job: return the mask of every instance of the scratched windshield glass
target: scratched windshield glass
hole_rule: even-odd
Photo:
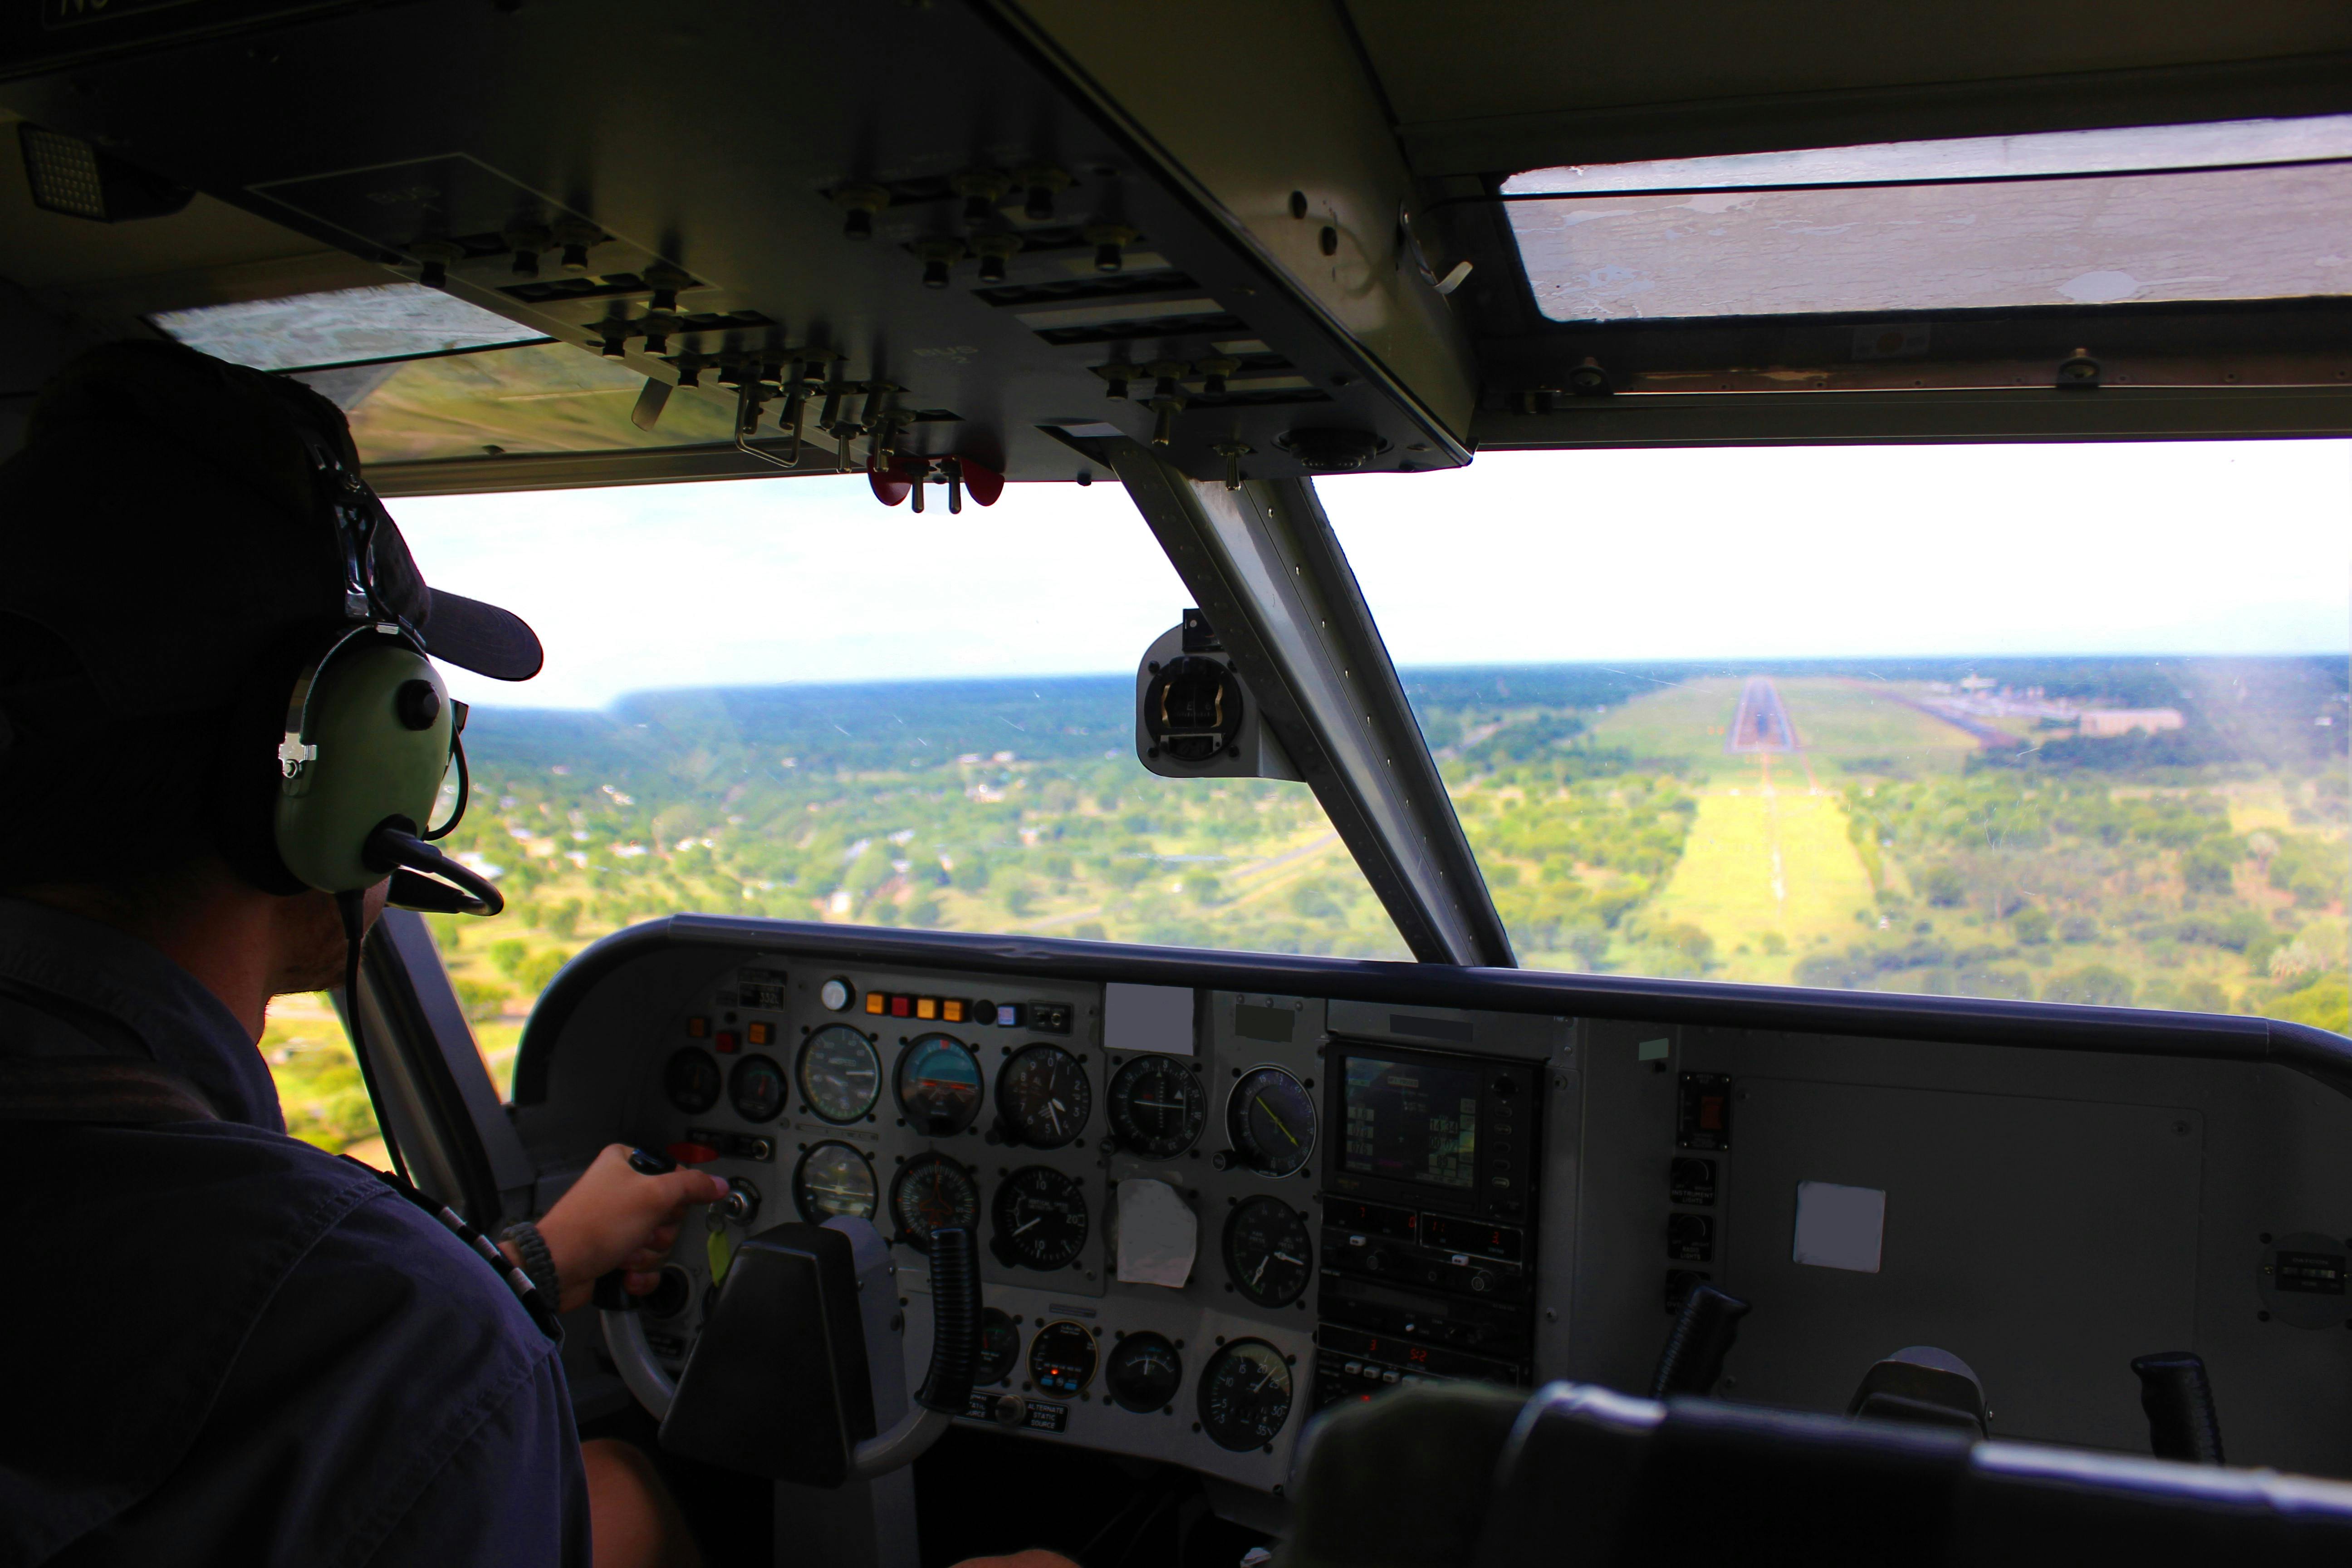
[[[2347,539],[2352,467],[2342,443],[2201,445],[1486,455],[1463,474],[1325,482],[1324,498],[1396,658],[1522,963],[1552,968],[1828,987],[2258,1014],[2346,1028]]]

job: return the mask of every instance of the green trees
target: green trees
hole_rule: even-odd
[[[2107,965],[2095,963],[2052,976],[2042,988],[2042,1001],[2111,1006],[2130,1005],[2136,989],[2131,977]]]

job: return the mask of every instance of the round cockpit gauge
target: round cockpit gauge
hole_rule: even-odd
[[[1269,1445],[1286,1422],[1293,1404],[1293,1374],[1282,1353],[1265,1341],[1242,1338],[1221,1347],[1207,1363],[1199,1389],[1199,1415],[1203,1429],[1221,1447],[1242,1452]]]
[[[1223,1236],[1224,1263],[1234,1289],[1255,1304],[1268,1308],[1282,1308],[1299,1299],[1311,1280],[1313,1250],[1309,1233],[1304,1218],[1279,1197],[1261,1195],[1246,1201],[1230,1212]]]
[[[1008,1381],[1020,1363],[1021,1335],[1010,1318],[998,1308],[984,1308],[979,1323],[979,1344],[973,1381],[975,1385],[998,1384]]]
[[[878,1184],[871,1164],[862,1152],[845,1143],[828,1141],[814,1144],[801,1160],[793,1177],[794,1202],[804,1222],[819,1226],[828,1219],[844,1215],[872,1220],[878,1206]]]
[[[847,1011],[856,999],[856,992],[845,978],[835,977],[822,982],[819,990],[819,999],[822,1005],[829,1011],[841,1012]]]
[[[1076,1321],[1061,1321],[1043,1325],[1033,1339],[1028,1356],[1028,1366],[1032,1380],[1039,1393],[1071,1397],[1081,1394],[1092,1379],[1098,1362],[1094,1334]]]
[[[698,1115],[714,1107],[722,1089],[722,1075],[716,1061],[709,1054],[693,1047],[684,1047],[672,1054],[665,1067],[664,1085],[667,1097],[675,1109],[688,1115]]]
[[[993,1205],[995,1230],[994,1251],[1004,1263],[1042,1270],[1056,1269],[1073,1264],[1084,1250],[1090,1226],[1085,1193],[1079,1179],[1045,1166],[1028,1166],[1013,1171],[998,1189]]]
[[[799,1089],[809,1109],[823,1119],[838,1124],[855,1121],[869,1114],[878,1098],[882,1077],[879,1058],[869,1038],[846,1025],[836,1024],[815,1030],[804,1042],[797,1062]]]
[[[910,1127],[925,1136],[942,1137],[960,1133],[971,1124],[981,1109],[983,1092],[982,1073],[973,1051],[949,1034],[931,1034],[912,1040],[898,1061],[896,1075],[896,1094]]]
[[[945,1155],[930,1152],[909,1159],[898,1171],[891,1185],[890,1211],[903,1239],[919,1251],[929,1252],[932,1232],[938,1229],[959,1228],[976,1233],[982,1215],[979,1185],[965,1167]]]
[[[1105,1365],[1106,1387],[1119,1405],[1131,1412],[1146,1414],[1171,1406],[1181,1387],[1182,1373],[1181,1356],[1171,1341],[1156,1331],[1143,1331],[1124,1335],[1111,1349]]]
[[[1127,1148],[1148,1158],[1167,1159],[1181,1153],[1197,1141],[1205,1121],[1206,1095],[1192,1069],[1176,1058],[1148,1054],[1132,1058],[1120,1068],[1110,1084],[1108,1110],[1112,1127]]]
[[[997,1100],[1001,1118],[1021,1144],[1038,1149],[1054,1149],[1069,1144],[1083,1130],[1091,1110],[1091,1085],[1085,1068],[1075,1055],[1058,1046],[1040,1043],[1022,1047],[1006,1060],[997,1079]]]
[[[1227,1107],[1227,1132],[1234,1151],[1250,1170],[1269,1176],[1288,1176],[1305,1166],[1313,1151],[1318,1123],[1316,1106],[1311,1095],[1291,1073],[1276,1067],[1261,1067],[1247,1073],[1234,1084]]]
[[[786,1098],[786,1085],[782,1069],[770,1058],[756,1054],[746,1056],[735,1065],[730,1076],[729,1089],[730,1102],[739,1115],[754,1123],[772,1121],[782,1111]]]

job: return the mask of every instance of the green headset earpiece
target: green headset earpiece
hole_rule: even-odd
[[[280,777],[273,836],[279,857],[292,875],[311,888],[333,893],[364,889],[394,868],[371,851],[371,838],[384,824],[397,820],[411,836],[423,834],[457,747],[457,709],[429,659],[394,625],[369,625],[348,629],[300,673],[293,690],[278,754]]]
[[[423,910],[494,915],[503,909],[503,898],[489,881],[444,855],[428,841],[448,833],[464,815],[469,785],[461,739],[465,705],[452,701],[416,631],[379,599],[371,559],[375,528],[385,521],[381,502],[320,430],[300,432],[310,455],[341,565],[344,622],[300,667],[287,700],[268,833],[278,863],[298,884],[336,895],[352,923],[363,891],[390,877],[389,902]],[[459,797],[450,821],[432,832],[425,827],[452,761],[458,769]]]

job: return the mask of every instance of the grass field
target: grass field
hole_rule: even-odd
[[[1705,677],[1662,688],[1627,702],[1598,719],[1591,727],[1592,744],[1604,748],[1622,748],[1642,760],[1672,763],[1685,776],[1703,776],[1721,771],[1735,772],[1749,766],[1744,760],[1727,756],[1723,746],[1745,682],[1738,677]]]
[[[1817,774],[1958,772],[1977,747],[1976,741],[1961,730],[1904,703],[1892,685],[1843,678],[1778,678],[1775,683]]]
[[[1689,922],[1713,937],[1723,979],[1787,984],[1797,960],[1836,941],[1851,940],[1856,930],[1855,913],[1873,905],[1872,885],[1847,836],[1845,814],[1835,795],[1811,788],[1788,760],[1764,763],[1741,758],[1748,775],[1744,783],[1723,776],[1704,792],[1683,858],[1656,901],[1654,923]]]

